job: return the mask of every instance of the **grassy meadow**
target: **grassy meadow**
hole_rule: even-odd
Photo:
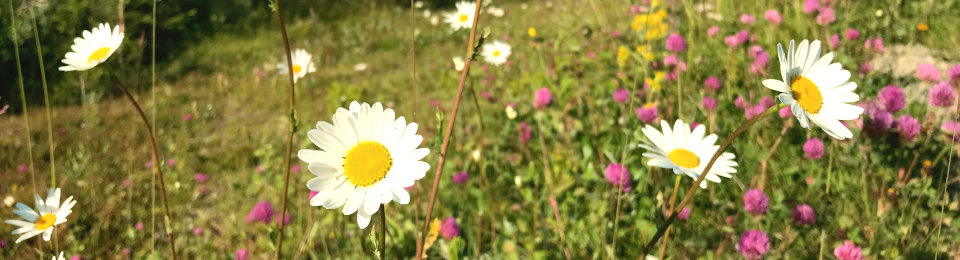
[[[444,16],[458,11],[454,1],[279,1],[285,27],[282,35],[271,1],[245,1],[226,16],[195,14],[188,3],[155,2],[160,15],[154,20],[150,12],[154,1],[0,1],[4,80],[0,83],[0,220],[22,220],[17,203],[36,209],[51,187],[76,201],[64,223],[42,225],[43,217],[26,220],[27,228],[50,227],[53,238],[40,235],[16,243],[18,224],[0,224],[0,259],[48,259],[59,254],[70,259],[415,259],[421,244],[425,259],[960,259],[960,228],[951,221],[960,216],[960,0],[819,0],[698,1],[698,0],[484,0],[478,17],[472,10],[481,1],[461,3],[477,18],[476,57],[462,75],[453,59],[464,59],[471,29],[453,29]],[[342,164],[311,161],[303,149],[323,150],[321,121],[341,126],[352,102],[379,104],[417,125],[428,171],[391,154],[390,167],[410,167],[425,175],[404,191],[392,191],[365,229],[357,223],[366,201],[354,215],[320,206],[320,200],[347,195],[326,193],[311,179],[326,179],[323,165],[344,170],[355,185],[348,157]],[[814,56],[832,55],[833,79],[816,79],[810,85],[836,81],[856,83],[852,102],[848,94],[799,88],[806,83],[788,79],[777,44],[818,40],[822,51]],[[60,71],[74,38],[102,23],[126,24],[121,47],[82,71]],[[812,120],[805,129],[795,114],[811,99],[825,118],[841,118],[829,102],[846,99],[847,108],[863,112],[835,123],[853,134],[842,141]],[[659,147],[660,131],[683,120],[686,136],[715,135],[702,154],[680,154]],[[738,134],[723,152],[735,154],[730,177],[705,174],[706,189],[693,188],[717,146]],[[139,113],[117,85],[127,87],[154,127],[160,159],[152,159],[150,135]],[[292,50],[305,49],[316,71],[297,65],[287,71],[284,36]],[[287,173],[286,213],[290,215],[281,234],[278,222]],[[505,62],[497,64],[485,48],[504,42],[510,49],[495,51]],[[151,35],[157,29],[154,83],[151,70]],[[767,86],[770,80],[786,81],[785,95]],[[429,206],[433,206],[425,241],[420,241]],[[297,74],[291,114],[291,75]],[[204,30],[191,27],[192,22],[217,25]],[[181,38],[172,32],[202,30]],[[675,145],[697,144],[694,136]],[[378,179],[388,185],[396,174]]]

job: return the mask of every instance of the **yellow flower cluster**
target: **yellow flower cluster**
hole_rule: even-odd
[[[663,21],[667,16],[666,10],[660,10],[656,12],[648,15],[647,14],[643,14],[635,16],[634,20],[631,24],[631,26],[635,31],[644,32],[645,37],[648,39],[655,39],[663,37],[666,33],[668,29],[668,25]]]
[[[652,90],[656,91],[661,89],[661,82],[663,81],[665,74],[661,71],[656,71],[653,79],[648,77],[645,79],[645,83],[650,86]]]
[[[626,62],[629,57],[629,51],[626,47],[622,46],[618,48],[617,57],[617,61],[620,68],[623,68],[626,64]]]
[[[654,55],[651,51],[649,45],[641,45],[636,47],[636,50],[645,60],[649,61],[653,61],[654,59]]]

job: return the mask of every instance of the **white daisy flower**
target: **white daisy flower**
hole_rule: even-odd
[[[23,234],[14,242],[17,243],[40,234],[43,234],[44,241],[49,241],[55,225],[63,224],[67,219],[65,218],[72,212],[72,208],[76,203],[72,196],[66,199],[62,205],[60,204],[61,190],[58,188],[54,189],[50,188],[45,202],[39,195],[35,195],[36,211],[21,202],[16,204],[17,209],[12,211],[25,220],[20,220],[12,219],[4,222],[19,227],[11,233],[14,234]]]
[[[298,79],[305,77],[309,73],[317,71],[312,62],[312,55],[303,49],[295,49],[291,54],[292,62],[293,66],[294,82],[298,81]],[[279,70],[280,74],[287,74],[289,70],[285,61],[276,65]]]
[[[458,71],[458,72],[463,70],[465,64],[465,60],[461,57],[457,56],[459,57],[453,57],[452,60],[453,61],[455,70]]]
[[[59,256],[54,256],[50,259],[53,260],[66,260],[66,258],[64,256],[64,252],[60,252]]]
[[[108,59],[120,46],[125,35],[120,30],[118,25],[111,30],[108,23],[102,23],[97,27],[93,28],[92,31],[86,30],[82,32],[82,38],[78,37],[74,39],[74,42],[70,50],[61,61],[65,66],[58,67],[60,71],[84,71],[93,68]]]
[[[685,174],[693,179],[697,179],[715,152],[719,149],[719,145],[715,145],[717,137],[714,133],[707,136],[703,125],[699,125],[691,131],[690,125],[678,119],[671,130],[667,121],[661,120],[662,133],[651,125],[647,125],[641,130],[646,137],[639,146],[649,151],[642,155],[649,158],[647,165],[670,169],[676,174]],[[716,183],[722,182],[720,177],[731,178],[731,174],[735,173],[737,164],[734,153],[723,152],[708,173],[705,179]],[[707,182],[703,181],[699,187],[707,189]]]
[[[505,12],[503,8],[494,7],[490,6],[492,7],[487,7],[487,13],[488,13],[495,17],[501,17],[503,16]]]
[[[475,4],[471,2],[464,1],[456,3],[456,11],[450,13],[444,14],[444,22],[448,23],[453,30],[466,29],[470,29],[473,23],[474,15],[476,8]]]
[[[852,132],[839,121],[858,119],[864,109],[851,103],[859,101],[859,97],[854,91],[858,84],[848,81],[851,75],[849,71],[843,69],[839,63],[830,63],[835,55],[831,52],[820,57],[821,49],[819,40],[815,40],[811,43],[804,39],[796,49],[792,39],[787,53],[784,53],[782,45],[778,44],[778,56],[783,80],[769,79],[762,81],[763,86],[782,93],[777,96],[781,102],[789,106],[803,128],[810,128],[809,122],[813,122],[832,137],[841,140],[853,137]]]
[[[428,148],[418,148],[424,138],[416,134],[418,127],[417,123],[406,123],[404,117],[395,118],[393,109],[384,109],[380,102],[371,105],[354,101],[349,105],[349,109],[339,108],[333,116],[332,124],[324,121],[318,122],[316,128],[308,132],[309,139],[322,150],[303,149],[298,152],[298,158],[309,164],[308,168],[316,177],[307,182],[307,186],[310,190],[320,192],[309,201],[312,206],[322,206],[328,209],[342,208],[342,214],[347,215],[356,213],[358,225],[362,229],[367,227],[373,214],[379,210],[380,205],[395,201],[401,204],[409,204],[410,198],[404,187],[412,186],[416,180],[423,178],[430,165],[421,160],[430,153]]]
[[[484,44],[481,51],[481,55],[483,56],[485,61],[491,64],[498,66],[506,62],[511,53],[511,47],[507,43],[497,40],[490,43]]]

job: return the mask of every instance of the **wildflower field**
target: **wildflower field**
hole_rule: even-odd
[[[188,1],[0,0],[0,199],[0,259],[860,259],[960,259],[960,227],[951,221],[960,216],[960,19],[960,0],[715,0],[572,0],[380,1],[242,0]]]

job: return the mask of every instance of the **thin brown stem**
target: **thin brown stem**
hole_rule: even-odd
[[[283,219],[286,213],[287,196],[290,177],[291,163],[291,155],[293,147],[293,139],[297,129],[295,102],[295,84],[290,44],[286,31],[279,2],[279,0],[274,0],[274,11],[277,17],[278,22],[284,46],[285,54],[287,62],[288,76],[290,83],[289,100],[288,98],[290,126],[286,144],[286,151],[284,155],[284,180],[282,188],[280,213],[279,214],[281,220],[277,222],[278,228],[278,233],[276,245],[275,259],[280,259],[282,251],[283,232],[285,226]]]
[[[164,207],[164,220],[165,226],[164,230],[169,241],[172,259],[177,259],[177,254],[175,244],[175,238],[172,232],[172,226],[163,175],[160,165],[160,152],[151,123],[150,122],[140,105],[129,91],[115,74],[111,73],[120,89],[136,109],[145,125],[151,142],[152,154],[154,164],[153,168],[160,186],[161,201]]]
[[[560,239],[559,244],[563,248],[564,254],[567,260],[572,259],[568,248],[565,243],[565,236],[562,219],[558,208],[552,176],[552,172],[547,154],[547,149],[544,137],[545,133],[541,122],[537,120],[539,135],[538,135],[541,148],[541,156],[544,164],[545,172],[544,176],[548,187],[549,197],[549,203],[553,211]]]
[[[677,207],[682,208],[690,201],[698,189],[699,185],[705,178],[712,168],[714,164],[720,156],[732,143],[732,141],[761,119],[777,111],[780,108],[777,106],[773,106],[761,114],[750,119],[739,126],[731,135],[726,138],[712,157],[704,169],[687,191],[683,199]],[[678,214],[672,214],[665,222],[664,226],[660,227],[654,236],[646,245],[642,251],[641,256],[645,256],[662,236],[675,220]]]
[[[416,259],[421,259],[423,252],[423,243],[429,230],[429,224],[436,198],[436,194],[438,189],[443,170],[447,150],[461,100],[466,80],[472,60],[472,53],[476,36],[477,28],[481,6],[483,0],[476,0],[475,12],[473,22],[468,40],[468,44],[466,48],[465,62],[458,85],[457,92],[451,108],[451,117],[447,123],[435,172],[429,200],[424,223],[422,229],[419,246],[416,251]]]

